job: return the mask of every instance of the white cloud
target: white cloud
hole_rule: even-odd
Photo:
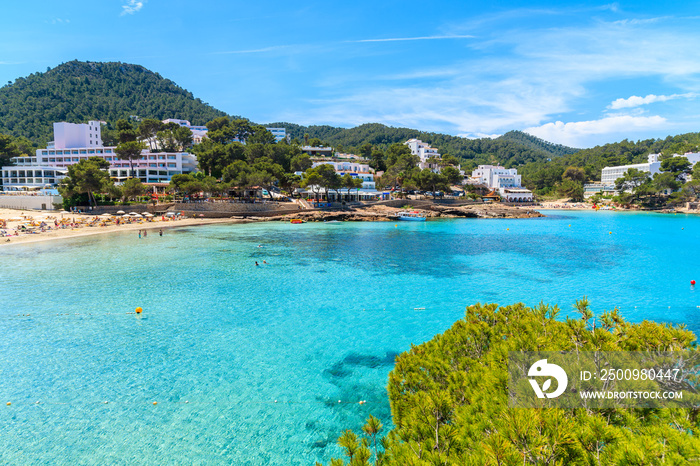
[[[432,40],[459,39],[470,39],[475,37],[471,35],[436,35],[434,36],[411,37],[399,38],[389,38],[369,39],[365,39],[350,41],[345,41],[352,43],[384,42],[405,41]]]
[[[658,95],[650,94],[644,97],[632,96],[626,99],[619,98],[612,102],[608,108],[612,109],[632,108],[656,102],[665,102],[671,100],[683,98],[690,99],[697,97],[695,93],[684,93],[686,94]]]
[[[144,2],[135,0],[127,0],[126,4],[122,5],[123,10],[121,14],[122,16],[128,14],[133,14],[139,11],[143,8]]]
[[[666,127],[667,119],[660,116],[648,116],[614,115],[591,121],[567,122],[557,121],[553,123],[547,123],[543,125],[524,129],[524,131],[547,141],[567,145],[573,147],[587,147],[592,145],[585,143],[593,136],[618,135],[631,135],[640,131],[659,129]]]
[[[479,29],[465,52],[446,63],[426,70],[420,60],[411,61],[391,74],[379,73],[371,77],[348,76],[344,83],[341,76],[316,83],[321,87],[329,82],[325,100],[314,102],[301,118],[308,121],[333,121],[342,125],[372,121],[444,132],[473,135],[501,133],[513,129],[529,128],[545,139],[578,146],[590,145],[586,136],[608,136],[608,141],[623,139],[631,130],[656,129],[663,125],[672,130],[664,116],[644,116],[604,115],[608,102],[594,102],[590,97],[591,91],[609,81],[651,79],[669,88],[700,92],[700,50],[696,47],[698,35],[695,29],[667,18],[658,18],[653,21],[627,21],[605,22],[596,18],[586,25],[577,22],[570,26],[530,28],[518,26],[507,29],[490,26],[493,32]],[[694,92],[619,99],[607,108],[629,108],[654,101],[696,97]],[[545,123],[554,119],[566,121],[573,111],[584,111],[590,121]],[[388,87],[387,81],[407,79],[405,84]],[[684,117],[679,113],[672,116],[674,121]],[[423,78],[431,79],[423,84],[416,81]]]

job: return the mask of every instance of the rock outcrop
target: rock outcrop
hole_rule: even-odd
[[[294,219],[300,219],[306,222],[341,221],[397,221],[398,213],[407,210],[418,213],[430,220],[440,218],[521,218],[544,217],[532,207],[520,207],[495,204],[475,204],[460,206],[445,206],[436,204],[427,208],[415,209],[397,208],[379,205],[364,207],[348,208],[340,210],[325,210],[303,211],[292,214],[275,217],[276,220],[287,221]]]

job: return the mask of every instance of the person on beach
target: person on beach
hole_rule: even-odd
[[[141,238],[141,230],[138,230],[138,236],[140,240]]]
[[[159,236],[162,237],[163,235],[163,231],[161,228],[159,231]]]
[[[145,239],[147,236],[147,230],[144,230],[143,233]]]

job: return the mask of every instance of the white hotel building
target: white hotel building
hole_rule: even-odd
[[[110,163],[109,174],[116,181],[123,181],[130,177],[130,161],[118,159],[113,147],[103,147],[100,126],[102,122],[92,120],[86,124],[77,124],[62,122],[54,124],[54,141],[50,143],[46,149],[38,149],[34,157],[16,157],[11,160],[17,165],[1,167],[3,191],[18,191],[56,186],[67,174],[67,167],[93,156],[102,158]],[[197,161],[194,155],[184,152],[162,152],[154,153],[144,150],[141,158],[133,161],[134,176],[147,183],[168,182],[173,175],[194,172],[197,168]]]
[[[522,187],[521,182],[521,175],[517,175],[517,168],[506,169],[502,166],[486,165],[479,165],[477,169],[472,172],[472,182],[484,185],[493,190],[497,191],[502,198],[510,202],[533,202],[533,193],[529,190]]]
[[[648,173],[652,177],[656,174],[661,172],[660,168],[661,164],[660,158],[662,154],[649,154],[647,163],[608,167],[602,169],[600,182],[586,184],[584,187],[584,197],[587,198],[599,193],[608,194],[617,194],[616,186],[616,180],[623,177],[629,169],[634,169]],[[673,157],[686,157],[692,166],[700,161],[700,153],[687,153],[682,155],[674,153]]]
[[[170,123],[174,123],[187,128],[192,132],[193,139],[193,143],[197,144],[201,143],[203,138],[205,137],[209,129],[205,126],[194,126],[189,123],[191,122],[187,120],[175,119],[167,119],[162,121],[165,124]]]
[[[614,186],[617,179],[623,177],[629,169],[636,169],[642,172],[648,172],[652,176],[655,174],[660,172],[660,167],[661,163],[659,160],[660,154],[649,154],[647,163],[610,167],[606,167],[602,169],[600,184],[604,186]]]
[[[413,138],[404,143],[404,144],[408,146],[412,154],[418,156],[420,160],[419,163],[419,167],[421,170],[428,168],[437,173],[440,169],[439,165],[428,163],[428,159],[432,158],[441,159],[441,155],[436,148],[434,148],[418,139]]]
[[[173,119],[167,119],[162,121],[165,123],[175,123],[181,126],[186,127],[192,131],[194,145],[201,143],[203,138],[207,136],[208,128],[205,126],[192,126],[189,120]],[[275,142],[277,143],[286,138],[286,129],[284,128],[270,127],[266,129],[272,133],[275,138]]]
[[[388,199],[391,193],[377,191],[374,176],[374,174],[368,164],[360,163],[352,160],[344,161],[334,161],[322,160],[314,160],[312,164],[312,168],[325,164],[332,165],[338,175],[343,176],[348,173],[354,178],[358,178],[362,180],[362,188],[351,190],[349,194],[352,197],[356,197],[361,200],[384,199]],[[331,200],[335,200],[335,192],[329,190],[329,196]],[[304,172],[296,172],[301,176]],[[341,195],[345,195],[344,189]],[[310,186],[308,190],[313,191]]]

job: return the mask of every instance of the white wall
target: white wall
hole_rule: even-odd
[[[29,210],[56,210],[53,204],[60,204],[64,201],[61,196],[37,195],[0,195],[0,208],[20,209]]]

